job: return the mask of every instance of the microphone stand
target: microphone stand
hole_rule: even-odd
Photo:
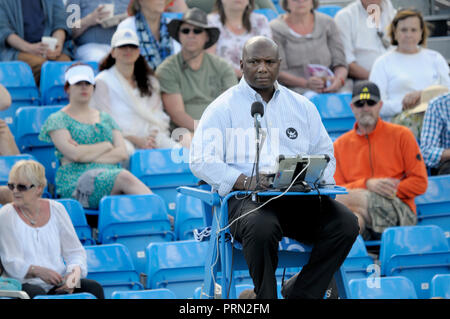
[[[260,151],[260,136],[259,132],[260,124],[258,120],[258,116],[255,116],[254,118],[256,134],[256,179],[256,188],[254,189],[258,190],[260,183],[259,169]]]

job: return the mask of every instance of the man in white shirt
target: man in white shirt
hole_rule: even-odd
[[[193,173],[208,183],[223,196],[234,190],[253,190],[257,188],[253,171],[255,155],[253,120],[251,116],[251,105],[257,101],[264,105],[264,115],[261,120],[261,128],[266,134],[262,143],[260,168],[262,172],[270,173],[276,158],[280,154],[288,155],[307,154],[327,154],[331,159],[320,183],[334,185],[335,162],[332,143],[321,121],[317,109],[309,100],[279,84],[276,80],[279,72],[280,62],[278,47],[270,38],[260,36],[249,39],[244,47],[241,65],[243,76],[239,84],[230,88],[209,105],[202,116],[191,145],[190,166]],[[254,292],[257,298],[275,299],[277,295],[275,272],[278,260],[277,254],[278,242],[285,236],[314,245],[309,262],[302,269],[291,290],[286,293],[286,298],[322,298],[333,276],[348,254],[358,233],[357,220],[347,208],[327,196],[285,196],[272,201],[252,214],[242,215],[262,204],[248,200],[240,200],[233,197],[228,200],[231,235],[243,245],[243,251],[255,288]],[[260,187],[269,187],[267,175],[261,173]]]
[[[349,76],[357,80],[367,80],[372,66],[376,59],[390,48],[389,39],[387,35],[387,28],[397,12],[392,5],[390,0],[356,0],[337,13],[334,19],[340,31],[349,70]]]

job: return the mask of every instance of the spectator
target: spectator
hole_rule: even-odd
[[[345,53],[349,76],[355,80],[367,80],[374,61],[391,47],[387,34],[387,28],[397,12],[392,5],[390,0],[355,0],[350,4],[338,11],[334,19],[339,29]]]
[[[161,85],[163,104],[173,123],[172,127],[176,126],[187,129],[192,133],[195,129],[194,120],[199,120],[205,109],[214,99],[227,89],[237,83],[237,79],[231,65],[223,59],[215,55],[210,54],[204,51],[216,43],[220,32],[218,28],[208,26],[206,13],[196,8],[188,10],[183,16],[181,20],[177,19],[172,20],[168,25],[169,33],[174,39],[181,43],[182,49],[178,54],[170,57],[159,66],[156,73]],[[189,138],[188,134],[184,135]]]
[[[419,104],[422,90],[432,85],[443,85],[450,88],[449,66],[443,56],[438,52],[425,48],[428,34],[428,29],[421,13],[418,11],[407,9],[399,11],[396,15],[389,28],[389,35],[391,39],[391,44],[397,46],[396,49],[388,52],[376,59],[371,71],[369,79],[378,85],[384,104],[380,114],[384,120],[392,120],[392,117]]]
[[[100,200],[104,195],[127,194],[147,194],[152,192],[144,184],[128,171],[119,167],[119,163],[128,159],[123,138],[118,126],[109,115],[89,107],[95,84],[94,73],[90,66],[81,64],[74,64],[65,72],[65,89],[69,97],[69,104],[59,111],[51,114],[42,127],[39,137],[43,141],[55,143],[57,157],[61,163],[57,171],[55,180],[57,193],[61,198],[68,198],[72,197],[80,201],[84,208],[97,209]]]
[[[210,13],[214,10],[214,7],[215,1],[211,0],[186,0],[186,3],[189,8],[198,8],[205,12],[209,14]],[[254,9],[261,9],[266,8],[271,9],[276,12],[277,12],[277,10],[274,4],[271,0],[254,0],[255,4]]]
[[[114,16],[110,17],[110,13],[105,6],[106,2],[103,0],[68,0],[66,5],[67,11],[75,5],[81,9],[81,13],[80,20],[75,22],[75,27],[72,28],[72,35],[76,45],[75,59],[83,61],[99,61],[105,57],[110,51],[110,42],[113,34],[119,22],[128,17],[127,12],[127,7],[130,0],[113,0],[107,4],[114,4]]]
[[[386,122],[378,117],[383,105],[378,87],[371,81],[360,81],[353,88],[351,107],[356,119],[355,128],[340,137],[334,142],[334,150],[337,163],[335,177],[336,184],[346,187],[349,193],[345,195],[339,195],[335,198],[353,211],[358,218],[361,233],[364,239],[378,239],[381,234],[386,227],[416,224],[417,218],[414,200],[415,196],[422,194],[427,190],[427,172],[417,142],[410,130],[404,127]]]
[[[96,78],[96,87],[92,105],[96,108],[110,114],[118,124],[125,138],[128,154],[131,155],[135,149],[170,148],[178,144],[169,137],[169,116],[164,113],[159,88],[159,82],[143,57],[139,52],[139,41],[136,34],[131,29],[120,29],[114,34],[111,44],[112,50],[108,56],[103,60],[100,66],[100,72]]]
[[[118,27],[118,30],[124,28],[133,30],[138,35],[140,46],[141,55],[145,58],[152,69],[155,70],[165,59],[179,50],[174,42],[170,37],[167,24],[168,20],[162,16],[165,8],[165,2],[157,0],[131,0],[128,9],[128,13],[130,17],[121,22]]]
[[[431,175],[437,175],[450,174],[450,93],[447,93],[431,101],[425,113],[420,141],[420,145],[426,165],[431,168]]]
[[[68,49],[64,45],[71,34],[71,32],[66,23],[66,13],[64,9],[62,1],[46,0],[39,1],[29,0],[5,0],[0,2],[0,60],[5,61],[21,60],[29,64],[32,69],[36,84],[39,85],[41,65],[47,60],[64,61],[70,61],[71,57]],[[42,41],[43,36],[53,37],[57,39],[56,47],[52,50],[47,44]]]
[[[319,93],[338,92],[344,87],[347,76],[347,67],[344,50],[336,24],[332,18],[314,10],[318,7],[319,1],[315,0],[298,1],[294,0],[282,0],[281,5],[286,12],[270,22],[274,39],[279,46],[282,61],[279,79],[281,83],[298,92],[303,94],[308,91]]]
[[[16,155],[20,153],[15,142],[15,139],[7,123],[2,119],[0,119],[0,156],[12,155]],[[8,91],[4,86],[0,84],[0,111],[5,110],[11,106],[12,100],[10,95]]]
[[[7,276],[21,281],[23,290],[32,298],[37,295],[89,292],[99,299],[104,299],[103,287],[95,281],[86,279],[87,272],[86,253],[78,238],[69,216],[63,205],[55,201],[41,198],[42,194],[47,183],[45,176],[45,168],[38,162],[31,160],[21,160],[14,165],[9,175],[8,187],[12,190],[14,199],[13,203],[6,205],[0,209],[0,256]]]
[[[264,15],[253,12],[254,4],[254,0],[248,0],[239,2],[232,0],[216,0],[216,12],[212,13],[208,15],[208,24],[212,26],[217,27],[220,31],[220,35],[217,43],[210,48],[208,52],[216,54],[231,62],[232,65],[238,78],[241,78],[242,74],[240,67],[240,63],[243,46],[247,40],[254,36],[261,35],[272,38],[272,33],[267,19]]]

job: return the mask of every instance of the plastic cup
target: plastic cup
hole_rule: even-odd
[[[54,37],[43,36],[41,39],[42,42],[48,45],[48,49],[52,51],[56,49],[56,44],[57,46],[58,39]]]

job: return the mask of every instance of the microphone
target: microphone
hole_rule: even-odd
[[[256,179],[257,185],[256,189],[258,188],[259,182],[259,169],[260,137],[259,138],[260,121],[261,119],[264,114],[264,107],[262,103],[260,102],[254,102],[251,107],[251,115],[254,119],[254,124],[256,132]]]
[[[260,102],[254,102],[251,107],[251,116],[253,117],[259,122],[261,118],[264,114],[264,108],[262,103]]]

